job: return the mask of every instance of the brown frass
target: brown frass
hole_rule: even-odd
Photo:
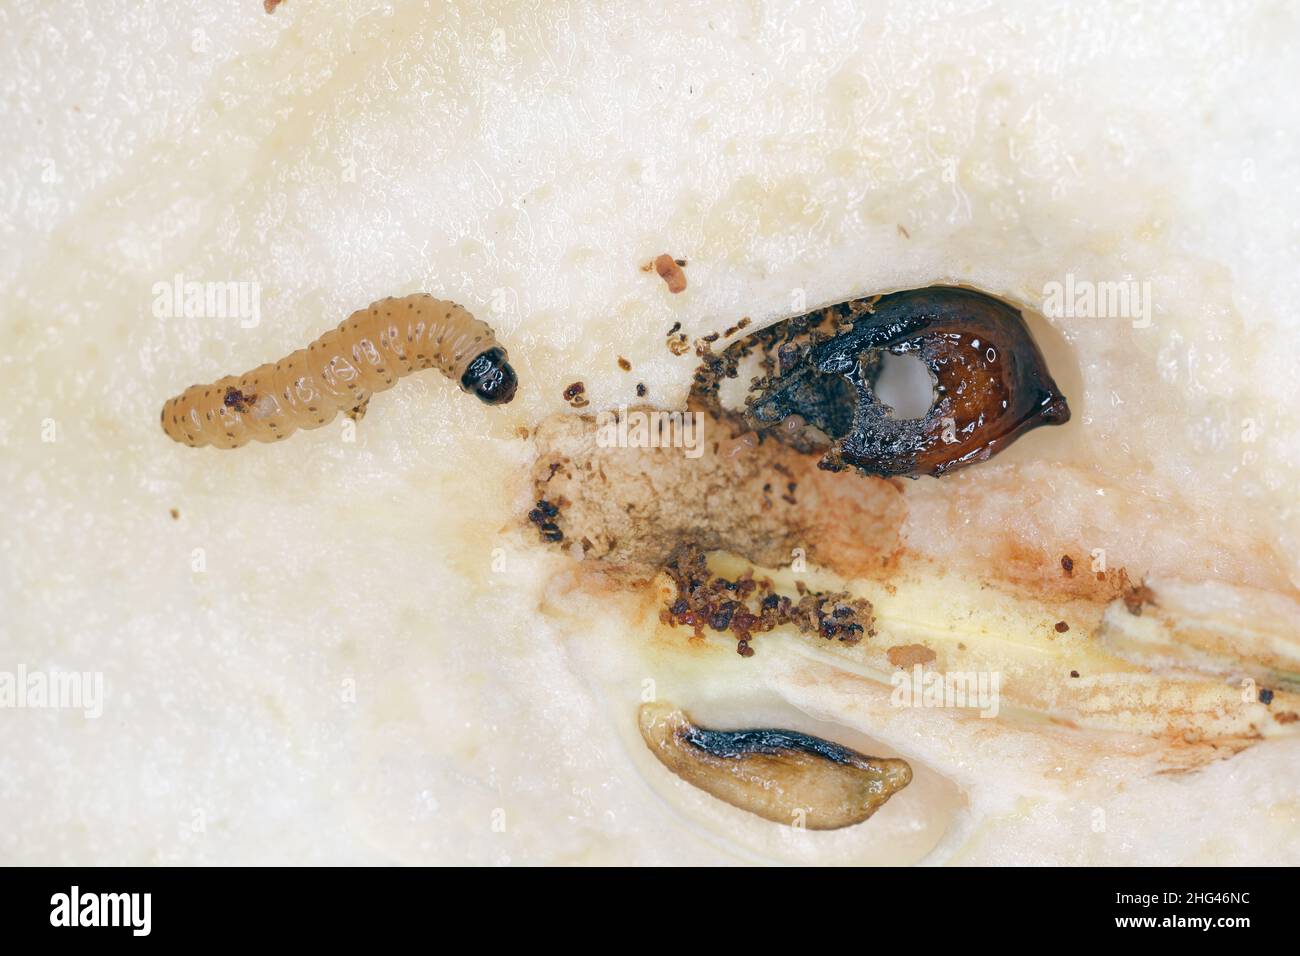
[[[702,637],[706,629],[736,635],[738,653],[747,657],[754,653],[751,643],[755,635],[792,623],[801,633],[818,635],[825,639],[854,644],[875,634],[871,603],[844,592],[816,592],[797,582],[798,599],[777,593],[769,579],[756,579],[751,568],[733,581],[710,572],[704,553],[688,546],[680,549],[664,569],[674,584],[676,593],[660,614],[661,621],[671,626],[689,626],[697,637]]]

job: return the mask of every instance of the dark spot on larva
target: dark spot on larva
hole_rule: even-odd
[[[1078,678],[1081,676],[1077,670],[1070,670],[1070,678]]]
[[[1063,555],[1060,561],[1062,569],[1067,576],[1071,576],[1074,568],[1074,562],[1070,555]]]
[[[250,407],[256,400],[256,395],[246,395],[237,388],[228,386],[223,399],[224,407],[231,408],[241,414],[247,413]],[[253,383],[256,384],[256,378]]]
[[[1054,626],[1056,633],[1064,633],[1069,630],[1069,626],[1067,622],[1063,621],[1058,621]]]
[[[646,396],[648,391],[646,385],[643,383],[638,383],[636,387],[636,392],[637,396],[642,398]]]
[[[1259,702],[1267,706],[1270,705],[1274,697],[1274,691],[1266,688],[1261,688],[1258,693],[1258,698]]]

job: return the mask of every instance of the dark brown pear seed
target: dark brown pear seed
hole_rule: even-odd
[[[761,394],[750,406],[751,417],[761,426],[769,426],[795,414],[817,425],[837,439],[824,460],[833,471],[851,465],[866,473],[883,476],[937,476],[993,456],[1033,427],[1067,423],[1071,413],[1019,311],[995,298],[969,289],[940,286],[884,295],[852,316],[852,328],[811,344],[796,355],[782,356],[780,375],[765,383]],[[872,389],[881,351],[920,358],[934,380],[936,399],[924,416],[913,420],[896,420]],[[843,384],[851,387],[855,402],[850,426],[844,427]]]

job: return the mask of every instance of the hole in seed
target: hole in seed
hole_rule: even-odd
[[[923,418],[935,402],[934,380],[925,364],[917,356],[884,351],[872,386],[880,402],[892,409],[889,417],[895,420],[913,420]]]

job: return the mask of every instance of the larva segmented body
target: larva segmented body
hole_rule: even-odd
[[[162,429],[174,440],[195,447],[237,448],[252,440],[270,442],[284,439],[297,430],[323,427],[342,410],[361,412],[372,394],[391,388],[399,377],[434,367],[488,404],[504,404],[513,398],[518,380],[491,328],[457,304],[422,293],[399,298],[384,298],[349,316],[339,326],[275,364],[265,364],[241,376],[227,376],[210,385],[196,385],[165,403],[161,416]]]

